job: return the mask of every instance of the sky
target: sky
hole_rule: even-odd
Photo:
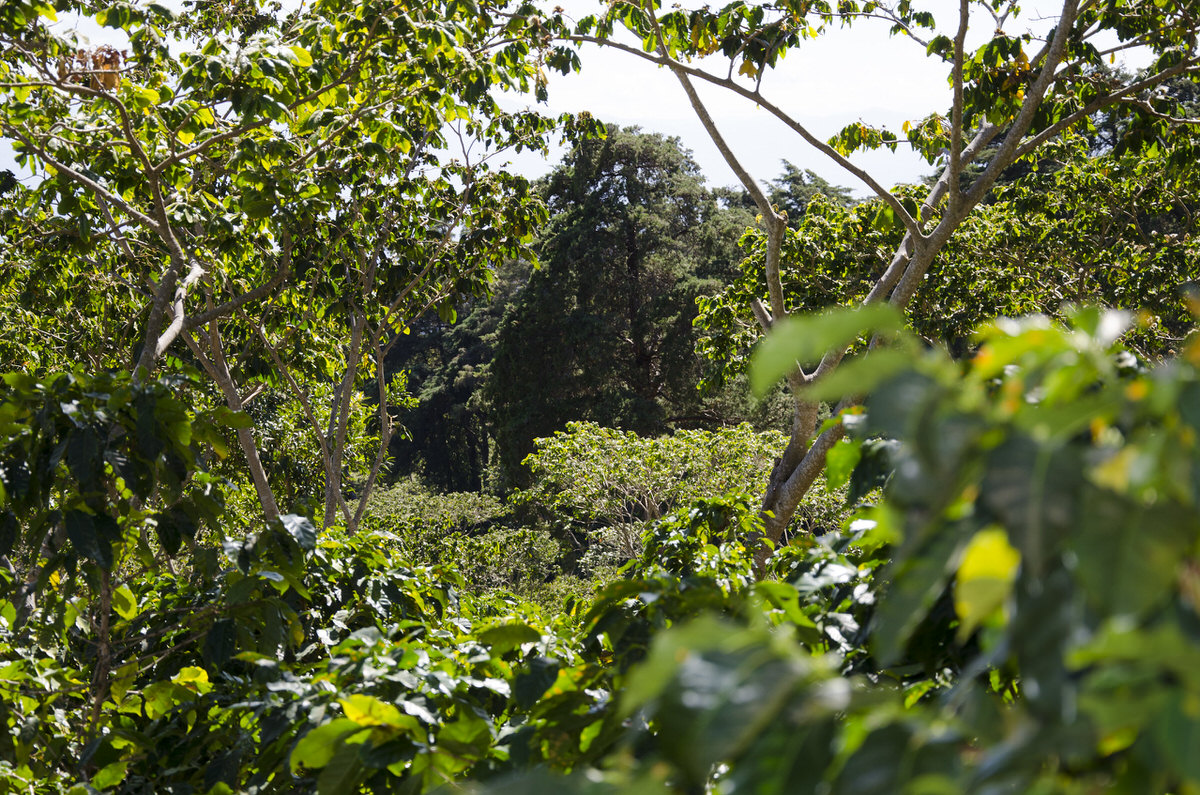
[[[916,121],[933,112],[947,113],[951,97],[947,64],[926,55],[924,46],[903,36],[890,36],[885,23],[873,21],[848,29],[834,28],[790,53],[764,79],[761,93],[824,141],[846,125],[856,121],[885,126],[899,135],[904,120]],[[582,71],[566,76],[550,73],[549,104],[538,105],[528,96],[502,95],[500,104],[510,111],[529,106],[551,114],[587,111],[600,120],[676,137],[692,152],[711,186],[735,186],[737,179],[703,129],[672,74],[634,56],[594,45],[581,48]],[[768,112],[727,90],[696,81],[699,93],[743,166],[762,184],[780,176],[783,159],[865,197],[870,189],[827,157],[807,145]],[[886,150],[856,155],[853,159],[886,187],[905,182],[917,182],[934,169],[902,145],[895,154]],[[1017,22],[1006,25],[1011,35],[1028,29],[1043,34],[1051,24],[1046,18],[1055,4],[1050,0],[1031,0]],[[62,20],[54,27],[58,33],[74,27],[91,45],[124,46],[116,31],[99,28],[92,20]],[[511,168],[532,178],[548,172],[560,159],[564,150],[556,148],[547,159],[530,152],[511,159]],[[957,1],[931,0],[917,5],[933,12],[942,32],[952,35],[957,19]],[[994,27],[990,17],[976,9],[968,49],[991,37]],[[598,0],[557,0],[572,18],[604,8]],[[0,143],[0,169],[13,168],[11,150]],[[711,57],[699,65],[723,73],[726,67]]]
[[[890,37],[881,24],[868,29],[834,30],[790,53],[763,78],[762,94],[824,140],[856,120],[887,127],[899,135],[902,122],[948,108],[950,95],[946,65],[925,55],[924,47],[907,38]],[[550,75],[548,110],[553,113],[588,111],[603,121],[675,136],[691,151],[711,185],[736,185],[738,181],[700,124],[673,74],[629,54],[589,45],[581,50],[582,71],[568,76]],[[778,177],[785,159],[861,194],[867,189],[825,156],[807,145],[766,110],[720,87],[692,81],[721,132],[746,170],[762,183]],[[918,180],[932,168],[919,157],[902,150],[895,153],[884,151],[855,156],[854,160],[887,186]],[[516,159],[514,167],[533,176],[545,165],[532,155]],[[726,67],[711,58],[704,68],[720,72]],[[515,108],[522,103],[510,100],[506,105]]]
[[[907,37],[890,35],[888,24],[873,20],[847,28],[834,27],[790,52],[763,80],[761,94],[825,141],[853,121],[886,127],[902,137],[901,125],[936,112],[948,114],[952,96],[948,64],[927,55],[923,45]],[[738,180],[700,124],[673,74],[629,54],[589,45],[581,50],[582,71],[568,76],[551,74],[548,109],[551,113],[588,111],[603,121],[675,136],[692,152],[711,186],[737,186]],[[865,197],[870,189],[826,156],[811,147],[767,111],[725,89],[698,81],[692,81],[725,139],[745,169],[762,184],[780,176],[784,159]],[[851,159],[886,187],[920,180],[934,168],[902,145],[895,153],[885,150],[857,154]],[[1042,10],[1056,6],[1049,0],[1032,0],[1018,23],[1006,26],[1010,35],[1027,30],[1043,34],[1050,28]],[[933,13],[941,31],[952,36],[958,19],[956,1],[934,0],[914,4]],[[990,16],[975,9],[967,50],[991,38],[995,27]],[[530,176],[545,173],[546,162],[533,154],[515,159],[512,166]],[[570,16],[582,16],[601,6],[593,0],[560,2]],[[701,63],[705,69],[724,75],[728,63],[715,56]],[[520,101],[506,100],[506,108],[520,107]]]

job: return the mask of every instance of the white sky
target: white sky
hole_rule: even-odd
[[[762,94],[824,141],[855,120],[887,127],[899,135],[902,122],[946,109],[950,97],[946,65],[925,55],[924,47],[909,39],[889,37],[885,27],[880,25],[833,31],[791,52],[764,77]],[[684,146],[691,149],[711,185],[735,185],[739,183],[696,117],[673,74],[626,53],[588,45],[581,51],[582,71],[573,75],[551,74],[549,108],[552,113],[588,111],[601,120],[679,137]],[[861,193],[865,188],[824,155],[811,148],[767,111],[724,89],[694,79],[693,83],[721,132],[744,167],[762,183],[780,175],[783,158]],[[932,169],[924,161],[901,147],[896,153],[883,151],[859,155],[853,159],[888,187],[898,182],[915,181]],[[531,175],[545,170],[545,165],[531,154],[515,161],[515,168]],[[714,58],[704,67],[719,73],[727,66]]]
[[[870,19],[851,28],[834,28],[793,50],[764,78],[761,94],[825,141],[853,121],[886,127],[903,139],[901,124],[939,112],[948,115],[951,99],[948,64],[926,54],[924,46],[904,36],[890,36],[888,23]],[[629,54],[588,45],[581,51],[582,71],[568,76],[551,73],[548,108],[551,113],[589,111],[600,120],[679,137],[683,146],[691,150],[711,185],[739,185],[738,180],[701,126],[673,74]],[[722,88],[693,80],[701,97],[742,166],[762,184],[780,176],[784,158],[864,197],[871,191],[854,176],[810,146],[768,112]],[[918,181],[934,169],[902,144],[895,153],[887,150],[856,154],[851,160],[885,186]],[[1004,26],[1010,35],[1028,31],[1043,35],[1052,27],[1062,0],[1029,0],[1022,15]],[[958,3],[953,0],[919,0],[913,5],[933,12],[940,32],[953,37],[958,21]],[[991,16],[976,7],[972,12],[967,51],[991,39],[995,27]],[[535,154],[523,154],[513,160],[513,168],[532,177],[546,172],[548,164]],[[595,0],[558,0],[570,16],[582,16],[606,5]],[[718,55],[701,64],[721,76],[728,68]],[[551,165],[561,157],[561,148],[551,154]],[[511,99],[504,104],[512,109],[523,104]],[[937,34],[921,30],[924,39]],[[1026,48],[1037,50],[1037,41]]]
[[[933,112],[946,112],[950,102],[947,64],[926,55],[923,46],[907,38],[889,36],[886,23],[871,20],[848,29],[834,29],[791,52],[764,79],[762,93],[824,141],[854,120],[887,127],[900,136],[904,120],[918,120]],[[581,51],[582,72],[570,75],[550,74],[549,104],[537,108],[552,114],[587,111],[600,120],[679,137],[683,146],[691,150],[711,185],[737,185],[737,180],[697,120],[673,75],[627,53],[586,45]],[[778,177],[783,159],[816,172],[832,183],[848,187],[858,195],[867,195],[865,186],[802,140],[761,108],[721,88],[695,81],[703,100],[741,162],[762,183]],[[886,186],[917,181],[933,169],[901,145],[895,154],[886,150],[856,155],[853,160]],[[108,44],[124,48],[117,31],[102,29],[87,19],[79,23],[63,21],[55,26],[58,32],[75,25],[91,45]],[[548,172],[563,155],[560,147],[546,159],[528,152],[511,160],[513,169],[532,177]],[[1044,33],[1050,24],[1038,20],[1038,8],[1054,9],[1054,0],[1033,0],[1022,18],[1005,26],[1010,35],[1028,29]],[[951,35],[958,19],[955,0],[930,0],[917,4],[934,12],[941,32]],[[976,9],[968,49],[990,38],[994,27],[990,17]],[[574,17],[605,7],[596,0],[556,0]],[[504,96],[501,101],[509,110],[533,104],[531,98]],[[0,168],[13,168],[10,147],[0,143]],[[700,65],[722,73],[726,67],[715,58]]]

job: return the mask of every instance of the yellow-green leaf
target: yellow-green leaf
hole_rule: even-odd
[[[290,756],[290,767],[293,774],[297,773],[301,768],[318,769],[323,768],[330,760],[335,752],[345,741],[347,737],[361,731],[361,727],[353,721],[343,718],[314,728],[299,741]]]
[[[361,726],[398,726],[402,723],[400,710],[395,706],[381,701],[369,695],[355,694],[339,701],[347,718],[354,721]]]
[[[752,357],[749,374],[752,391],[761,397],[779,380],[801,363],[818,361],[827,351],[847,346],[864,332],[891,332],[903,327],[903,319],[891,305],[875,303],[855,308],[838,308],[822,314],[796,315],[778,320],[768,335],[757,347]]]
[[[160,100],[160,96],[158,92],[153,89],[142,87],[135,87],[134,92],[134,99],[137,104],[143,107],[148,107],[157,104]]]
[[[302,68],[306,68],[312,65],[313,61],[311,54],[305,49],[295,45],[289,47],[295,58],[297,65]]]
[[[207,673],[204,669],[197,667],[185,667],[171,680],[175,683],[192,691],[203,694],[209,692],[212,687]]]
[[[968,544],[958,571],[955,589],[955,609],[960,621],[958,636],[963,641],[981,624],[1000,608],[1010,595],[1020,561],[1020,553],[1009,543],[1006,532],[1001,529],[985,529],[977,533]]]
[[[126,776],[128,761],[119,761],[110,764],[100,769],[91,779],[91,783],[94,788],[100,790],[105,790],[116,786],[122,782]]]
[[[136,617],[140,611],[137,598],[127,584],[123,584],[112,592],[112,607],[122,619],[130,620]]]

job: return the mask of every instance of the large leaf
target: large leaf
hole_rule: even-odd
[[[281,522],[288,533],[294,538],[301,548],[311,552],[315,548],[318,534],[316,528],[310,519],[304,516],[295,514],[287,514],[280,517]]]
[[[530,660],[527,667],[518,670],[514,679],[513,692],[518,705],[527,709],[537,702],[556,679],[561,665],[559,661],[553,658],[542,656],[538,656]]]
[[[481,630],[478,634],[479,641],[501,654],[512,650],[524,644],[536,641],[541,638],[541,632],[525,623],[514,621],[506,621],[499,623],[493,624]]]
[[[291,753],[290,762],[293,775],[302,768],[319,769],[327,765],[341,746],[346,738],[364,730],[360,724],[348,718],[340,718],[314,728],[301,738]]]
[[[1081,502],[1080,515],[1069,544],[1079,562],[1075,574],[1094,609],[1104,616],[1124,615],[1138,616],[1166,600],[1174,590],[1176,569],[1196,536],[1196,518],[1193,512],[1168,503],[1147,507],[1139,506],[1107,490],[1088,487]]]
[[[981,624],[1003,605],[1011,593],[1021,555],[1008,543],[1007,534],[1001,529],[986,529],[978,532],[967,545],[956,576],[954,597],[955,609],[960,621],[957,637],[961,643]]]
[[[778,321],[754,352],[749,370],[751,387],[756,395],[762,396],[779,380],[791,372],[800,364],[815,362],[829,351],[846,347],[865,332],[894,332],[903,328],[903,320],[898,311],[886,304],[871,304],[851,309],[840,308],[820,315],[794,315]]]
[[[932,537],[927,539],[903,559],[893,564],[888,571],[890,582],[878,606],[872,625],[872,648],[882,665],[889,665],[900,659],[910,638],[944,589],[953,571],[951,565],[963,542],[957,533],[948,528],[942,528]]]
[[[97,521],[98,517],[80,510],[65,511],[63,519],[68,538],[81,555],[97,563],[103,568],[108,569],[112,567],[113,561],[111,541],[103,537]]]

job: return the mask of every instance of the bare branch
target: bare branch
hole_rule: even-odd
[[[5,134],[14,137],[33,150],[42,161],[54,169],[67,175],[76,182],[88,188],[136,220],[148,229],[156,233],[160,231],[159,222],[135,208],[118,195],[91,178],[86,176],[77,170],[60,162],[23,133],[15,128],[5,125],[4,130]]]
[[[661,55],[655,55],[625,44],[593,36],[571,35],[568,40],[610,47],[628,53],[660,66],[664,66],[729,90],[755,103],[766,110],[799,135],[807,143],[831,159],[870,188],[872,192],[887,204],[904,224],[907,230],[918,236],[921,234],[917,221],[911,217],[900,201],[889,191],[882,187],[869,173],[855,165],[828,144],[815,137],[807,128],[760,94],[739,84],[731,78],[721,78]]]
[[[1023,103],[1009,129],[1009,133],[984,171],[976,180],[969,190],[966,205],[972,208],[989,191],[1000,175],[1019,155],[1018,149],[1021,138],[1029,128],[1047,91],[1056,78],[1076,16],[1077,0],[1065,0],[1060,18],[1051,41],[1045,50],[1040,72],[1026,93]],[[961,214],[961,208],[954,209]]]

